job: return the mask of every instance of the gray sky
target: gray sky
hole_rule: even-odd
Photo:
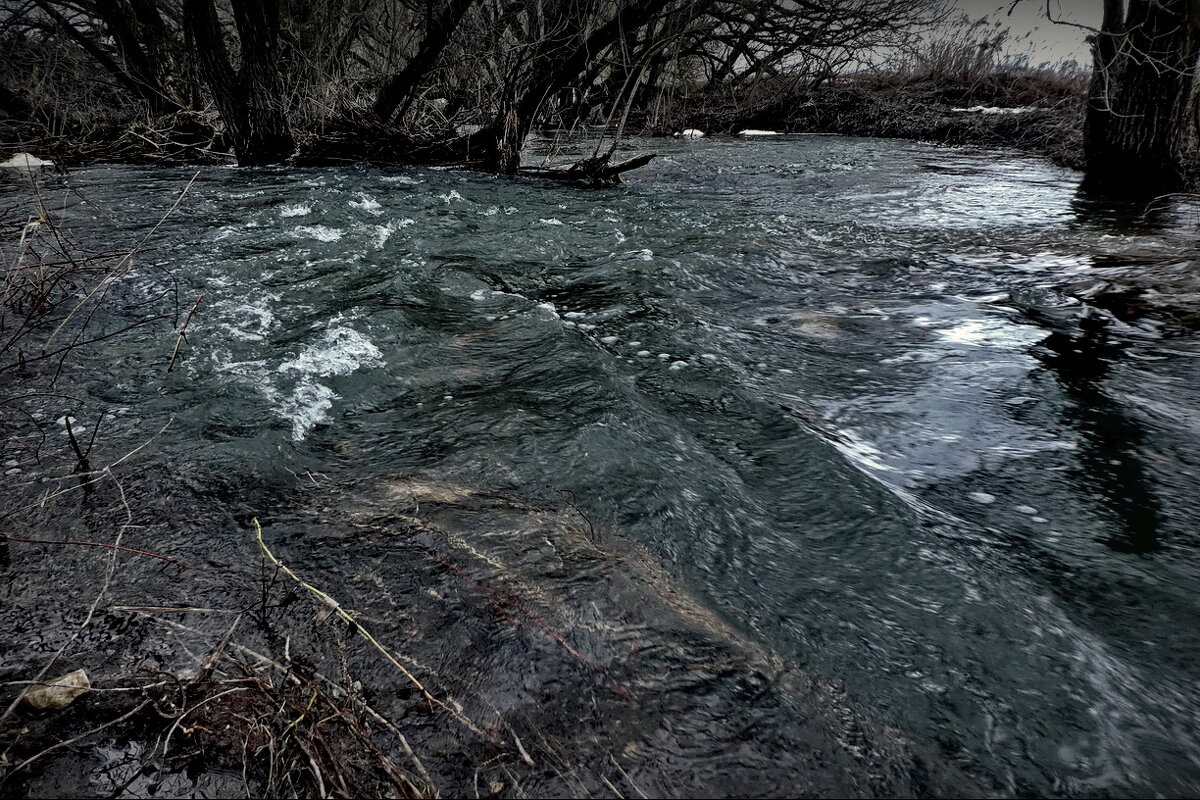
[[[1088,32],[1075,27],[1055,24],[1046,18],[1047,0],[1020,0],[1010,16],[1007,13],[1011,3],[998,0],[955,0],[954,5],[974,18],[988,16],[994,21],[1000,21],[1011,28],[1014,41],[1010,48],[1011,53],[1029,53],[1032,66],[1044,62],[1057,62],[1072,58],[1084,66],[1090,65],[1090,55],[1084,39]],[[1102,0],[1048,0],[1054,18],[1095,27],[1099,27],[1102,11]]]

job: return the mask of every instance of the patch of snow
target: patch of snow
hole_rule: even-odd
[[[14,169],[31,171],[43,168],[53,168],[54,162],[41,159],[27,152],[18,152],[6,161],[0,163],[0,168],[7,169]]]
[[[978,105],[965,108],[958,107],[950,109],[954,112],[963,113],[976,113],[984,115],[1007,115],[1027,113],[1032,111],[1039,110],[1035,107],[989,107]]]

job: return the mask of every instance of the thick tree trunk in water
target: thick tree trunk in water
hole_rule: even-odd
[[[1166,193],[1187,187],[1191,177],[1196,132],[1190,118],[1197,60],[1200,55],[1200,30],[1195,23],[1200,4],[1191,0],[1105,0],[1102,30],[1093,41],[1094,66],[1084,130],[1086,169],[1085,186],[1103,191],[1130,194]]]
[[[233,0],[232,5],[240,43],[241,64],[238,71],[233,71],[224,42],[224,36],[212,0],[185,0],[185,22],[192,36],[202,76],[208,85],[221,117],[228,130],[240,165],[255,166],[282,163],[293,153],[295,144],[283,107],[282,89],[278,71],[278,46],[279,20],[277,3],[273,0]]]

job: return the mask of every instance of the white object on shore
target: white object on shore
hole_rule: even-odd
[[[54,162],[41,159],[29,153],[23,152],[18,152],[6,161],[0,163],[0,168],[33,171],[43,168],[53,168]]]
[[[1005,115],[1027,113],[1038,109],[1035,107],[996,107],[974,106],[967,108],[952,108],[952,112],[965,113],[977,113],[985,115]]]
[[[702,138],[707,134],[701,130],[692,128],[688,128],[674,135],[676,136],[689,139]]]
[[[88,692],[91,688],[89,677],[82,668],[27,690],[22,697],[25,702],[34,708],[42,710],[49,709],[64,709],[80,696]]]
[[[741,131],[736,135],[741,136],[772,136],[781,135],[778,131],[754,129],[746,129]]]

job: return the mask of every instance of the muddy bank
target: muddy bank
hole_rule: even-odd
[[[108,796],[124,784],[168,796],[263,790],[270,764],[252,734],[226,720],[227,736],[204,725],[240,711],[212,698],[248,679],[248,671],[287,668],[341,686],[403,732],[414,754],[408,757],[389,729],[372,718],[363,722],[420,793],[447,796],[610,796],[615,788],[626,796],[940,796],[984,793],[955,758],[926,751],[859,708],[834,684],[813,678],[757,645],[697,603],[642,549],[594,526],[568,503],[552,509],[434,477],[406,477],[372,486],[312,486],[264,517],[264,542],[302,578],[338,600],[412,675],[408,676],[305,591],[263,566],[244,518],[202,515],[211,534],[230,543],[223,553],[174,552],[190,562],[186,572],[123,558],[93,622],[58,663],[87,669],[98,689],[64,712],[37,712],[22,707],[2,731],[9,769],[48,746],[126,716],[116,724],[4,777],[5,792],[17,796]],[[74,553],[14,545],[5,593],[4,681],[26,680],[72,629],[102,574],[85,568]],[[163,704],[188,694],[176,688],[200,670],[223,640],[228,642],[213,677],[225,682],[207,693],[169,744],[163,742],[175,721]],[[100,484],[89,505],[103,505]]]

